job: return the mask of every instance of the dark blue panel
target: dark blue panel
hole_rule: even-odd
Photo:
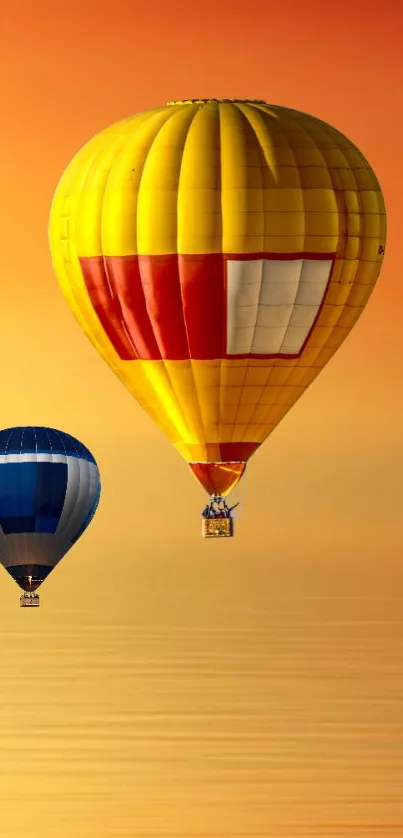
[[[80,457],[89,461],[95,463],[95,459],[87,447],[85,446],[78,440],[69,434],[61,431],[55,431],[55,434],[62,438],[65,449],[67,455],[71,455]]]
[[[9,453],[10,450],[16,450],[19,454],[21,450],[21,428],[13,428],[15,429],[10,429],[11,431],[6,443],[5,453]]]
[[[52,449],[51,448],[50,439],[46,428],[39,427],[34,428],[36,440],[36,451],[44,453],[50,453]]]
[[[36,489],[37,467],[37,463],[7,463],[5,464],[0,464],[0,520],[3,518],[12,518],[35,517],[36,512],[35,495]]]
[[[23,429],[23,434],[21,444],[21,449],[26,453],[36,452],[36,436],[35,429],[31,427],[27,427]]]
[[[4,454],[6,450],[8,441],[11,435],[12,430],[11,428],[0,431],[0,454]]]
[[[40,532],[55,533],[63,508],[67,486],[68,469],[66,463],[22,463],[0,464],[0,524],[4,532],[8,534],[20,532]]]
[[[78,442],[74,438],[69,435],[65,433],[60,431],[55,431],[55,437],[57,437],[54,441],[56,446],[60,449],[64,450],[67,456],[77,456],[80,452],[80,446]]]
[[[35,509],[37,521],[36,532],[49,532],[54,533],[62,513],[67,488],[68,472],[67,463],[36,463],[37,474],[35,504]],[[43,529],[47,525],[49,529]]]
[[[36,520],[35,516],[0,516],[0,524],[5,535],[12,534],[35,532],[35,526]]]
[[[45,516],[41,515],[36,517],[35,522],[35,532],[40,533],[54,533],[56,530],[61,516]]]
[[[7,454],[26,453],[52,453],[62,455],[67,455],[79,457],[95,463],[95,459],[89,450],[85,446],[72,436],[64,432],[49,428],[35,426],[31,427],[21,427],[11,428],[0,431],[0,454],[9,453]]]

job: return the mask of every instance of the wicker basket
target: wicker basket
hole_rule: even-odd
[[[202,520],[202,534],[204,538],[217,538],[232,537],[234,534],[234,522],[232,518],[228,517],[229,518],[206,518]]]
[[[40,603],[39,595],[33,592],[27,592],[20,596],[20,607],[38,607]]]

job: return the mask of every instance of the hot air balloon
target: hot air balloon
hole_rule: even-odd
[[[342,133],[314,116],[255,100],[195,100],[175,101],[116,123],[90,140],[72,160],[56,188],[50,216],[50,246],[54,268],[65,297],[85,332],[115,373],[173,443],[211,497],[203,514],[203,535],[212,537],[233,535],[232,513],[221,503],[241,477],[249,460],[343,343],[369,299],[381,268],[386,238],[386,210],[377,178],[361,152]]]
[[[90,451],[79,441],[65,432],[45,427],[15,427],[0,431],[0,562],[24,592],[20,599],[21,607],[39,606],[39,595],[35,592],[57,564],[87,528],[97,508],[100,495],[100,478],[97,465]]]

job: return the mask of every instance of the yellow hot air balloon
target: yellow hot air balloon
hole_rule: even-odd
[[[169,438],[211,496],[202,521],[205,536],[233,535],[232,515],[223,499],[242,476],[247,462],[323,368],[350,332],[367,302],[379,274],[385,248],[386,216],[380,186],[370,166],[359,150],[336,129],[307,114],[255,100],[196,100],[177,101],[119,122],[94,137],[75,156],[61,178],[54,197],[50,220],[50,245],[54,267],[64,295],[89,338],[129,390]]]

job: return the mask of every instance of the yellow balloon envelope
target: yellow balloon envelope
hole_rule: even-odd
[[[67,301],[85,332],[115,373],[173,443],[212,498],[204,513],[204,535],[233,535],[232,515],[223,499],[242,476],[247,462],[324,367],[353,327],[368,300],[379,274],[385,248],[386,218],[382,194],[375,174],[359,150],[336,129],[307,114],[253,100],[181,100],[119,122],[92,138],[73,159],[63,175],[55,193],[50,218],[50,244],[54,268]]]

